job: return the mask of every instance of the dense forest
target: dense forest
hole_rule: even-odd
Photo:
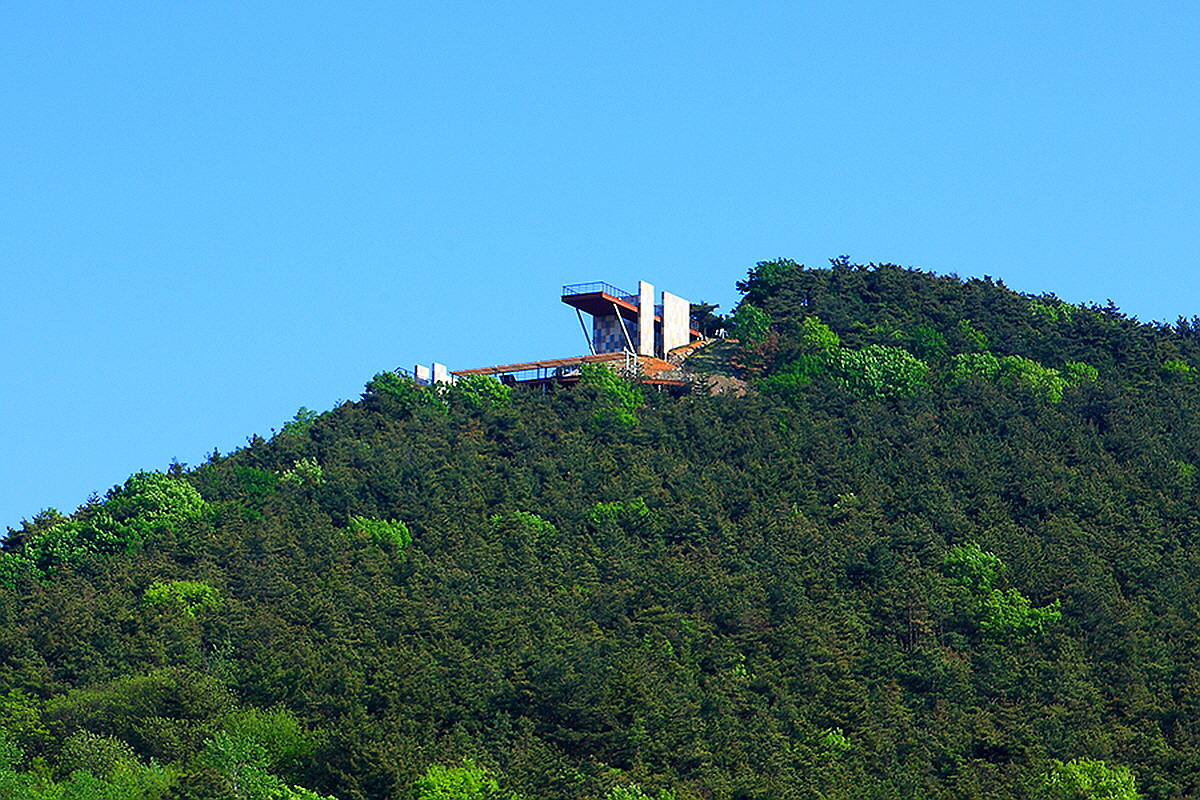
[[[1018,293],[990,278],[968,279],[839,259],[820,270],[782,260],[757,264],[737,286],[743,299],[724,322],[732,336],[689,358],[691,390],[662,392],[597,367],[572,386],[517,390],[483,377],[427,389],[392,371],[370,379],[361,398],[320,414],[303,409],[277,432],[199,466],[140,473],[67,516],[49,509],[9,530],[0,559],[0,797],[328,800],[890,798],[1178,798],[1200,796],[1200,391],[1200,319],[1148,325],[1107,308]],[[716,392],[712,373],[746,381],[745,393]]]

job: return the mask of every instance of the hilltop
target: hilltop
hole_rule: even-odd
[[[69,516],[49,510],[9,532],[0,565],[0,795],[9,797],[336,798],[943,798],[1190,797],[1200,792],[1199,574],[1200,320],[1145,324],[1107,308],[1014,292],[995,279],[968,279],[840,259],[819,270],[782,260],[757,264],[738,285],[743,299],[727,320],[732,339],[687,358],[692,392],[660,392],[591,364],[576,386],[521,391],[477,375],[451,386],[423,387],[391,371],[373,376],[360,399],[319,414],[303,410],[278,433],[194,468],[142,473]],[[744,381],[745,393],[702,391],[719,379]]]

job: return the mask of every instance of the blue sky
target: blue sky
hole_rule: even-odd
[[[358,394],[376,371],[438,360],[457,368],[576,354],[584,347],[574,314],[557,299],[561,284],[602,279],[632,289],[640,277],[696,301],[734,305],[736,281],[757,261],[785,256],[816,267],[839,255],[968,276],[993,275],[1018,291],[1053,292],[1069,302],[1108,301],[1146,321],[1200,315],[1200,52],[1200,9],[1187,2],[840,2],[482,3],[248,2],[83,4],[9,1],[0,38],[0,530],[51,506],[67,512],[140,469],[165,469],[173,458],[193,465],[279,426],[303,406],[322,411]]]

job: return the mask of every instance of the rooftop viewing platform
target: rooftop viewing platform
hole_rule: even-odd
[[[602,293],[629,302],[637,302],[637,294],[625,291],[605,282],[589,282],[562,286],[562,297],[574,295]]]
[[[631,320],[636,319],[639,305],[639,296],[604,282],[591,282],[562,286],[562,302],[594,316],[612,314],[616,308],[621,315]]]

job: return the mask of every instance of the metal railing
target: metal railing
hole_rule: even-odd
[[[562,286],[562,296],[585,294],[604,293],[622,300],[636,304],[638,300],[638,296],[621,289],[605,282],[592,282]]]

